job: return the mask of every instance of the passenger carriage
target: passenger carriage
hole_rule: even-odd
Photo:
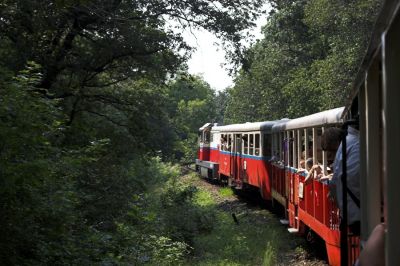
[[[277,122],[273,121],[237,124],[218,127],[221,144],[219,147],[220,153],[219,159],[220,165],[220,169],[219,173],[222,179],[227,179],[230,184],[238,188],[248,185],[259,188],[261,194],[264,199],[271,199],[269,176],[269,161],[271,158],[271,128]]]
[[[315,180],[308,184],[303,183],[308,172],[299,172],[300,165],[300,161],[312,157],[314,164],[318,163],[322,165],[324,174],[327,175],[328,166],[333,162],[333,158],[328,158],[327,153],[321,149],[321,136],[325,128],[335,126],[340,126],[342,122],[341,118],[344,107],[334,109],[291,120],[274,125],[272,129],[273,138],[272,153],[277,156],[272,164],[272,186],[271,190],[273,199],[283,205],[287,211],[287,220],[290,232],[304,233],[309,229],[316,233],[325,241],[329,263],[332,265],[340,265],[340,249],[339,212],[335,203],[328,198],[329,189],[328,185]],[[357,238],[353,241],[357,245]]]
[[[206,136],[200,139],[199,159],[196,160],[196,165],[203,177],[216,178],[222,180],[237,188],[241,188],[248,185],[259,188],[262,197],[269,200],[271,196],[269,177],[269,161],[271,158],[271,128],[277,121],[269,121],[265,122],[248,123],[240,124],[235,124],[223,126],[209,126],[212,124],[207,124],[200,129],[200,136]],[[210,132],[209,143],[204,143],[208,132]],[[205,147],[209,147],[209,158],[205,154]]]

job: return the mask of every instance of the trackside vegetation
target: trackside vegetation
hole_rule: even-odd
[[[191,27],[207,29],[223,39],[226,47],[239,60],[244,50],[238,44],[241,32],[251,26],[261,7],[263,1],[188,1],[66,0],[60,1],[6,0],[0,2],[0,243],[0,265],[108,265],[175,264],[190,253],[194,235],[208,229],[209,214],[191,202],[195,191],[190,187],[180,187],[176,181],[179,171],[169,163],[193,160],[198,124],[214,119],[214,92],[202,78],[187,74],[186,61],[192,49],[182,39],[183,29]]]
[[[249,202],[238,196],[229,188],[216,186],[200,179],[200,177],[195,175],[184,176],[182,182],[196,185],[197,191],[194,198],[194,204],[198,206],[206,207],[207,212],[213,216],[213,220],[204,221],[209,223],[209,230],[202,232],[194,237],[192,247],[193,251],[184,263],[184,265],[259,265],[267,266],[274,265],[325,265],[325,263],[318,260],[307,258],[307,253],[305,250],[309,248],[304,239],[288,233],[286,227],[280,224],[277,216],[268,210],[264,208],[260,204]],[[231,215],[235,214],[236,222]]]

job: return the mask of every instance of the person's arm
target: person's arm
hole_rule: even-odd
[[[299,173],[298,174],[306,172],[306,169],[302,168],[297,169],[297,172],[295,173]]]
[[[320,166],[321,165],[315,164],[317,165],[313,165],[309,172],[309,173],[306,178],[305,180],[305,184],[307,184],[311,182],[312,180],[317,178],[317,174],[318,175],[320,174],[322,170]]]
[[[330,175],[323,176],[322,175],[319,179],[319,181],[331,180],[332,179],[332,175],[334,174],[328,174]]]
[[[305,184],[307,184],[311,183],[314,178],[314,170],[311,168],[306,177],[304,181]]]
[[[365,246],[360,254],[359,261],[358,265],[363,266],[385,266],[385,232],[386,228],[385,224],[381,223],[376,226],[369,237],[365,245]]]

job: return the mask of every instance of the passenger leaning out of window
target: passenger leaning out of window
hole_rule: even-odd
[[[355,235],[360,235],[360,204],[359,200],[360,196],[360,165],[359,142],[359,132],[355,128],[349,127],[347,136],[346,137],[346,154],[347,158],[346,162],[347,166],[347,190],[348,198],[347,196],[348,221],[347,221],[350,231]],[[331,193],[338,205],[341,211],[343,208],[342,194],[343,195],[341,178],[343,173],[342,168],[342,147],[341,138],[343,133],[341,129],[333,127],[325,130],[322,136],[321,143],[322,149],[328,152],[336,152],[336,153],[333,165],[333,172],[331,180],[329,184]]]

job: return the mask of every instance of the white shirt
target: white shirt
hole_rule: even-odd
[[[360,197],[360,162],[359,139],[359,132],[355,129],[349,126],[348,130],[348,134],[346,137],[346,144],[347,166],[347,185],[350,191],[359,199]],[[341,178],[342,174],[342,144],[340,144],[336,154],[333,166],[334,171],[331,183],[335,185],[336,197],[338,205],[340,210],[342,210],[342,195],[343,195]],[[357,221],[360,221],[360,210],[352,199],[348,193],[347,199],[348,217],[348,224],[351,224]]]

